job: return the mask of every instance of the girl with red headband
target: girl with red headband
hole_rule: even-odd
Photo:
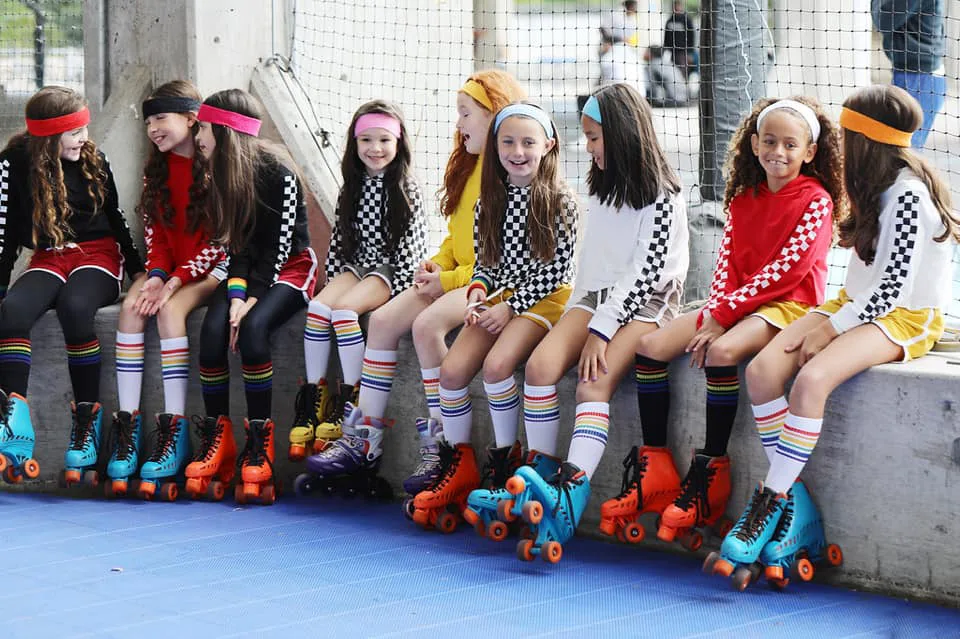
[[[21,481],[23,476],[36,477],[40,469],[33,459],[34,432],[26,399],[31,360],[30,329],[44,312],[55,307],[64,335],[74,399],[71,405],[73,420],[63,478],[69,483],[78,482],[85,473],[94,473],[100,444],[102,409],[99,402],[101,357],[100,342],[93,328],[96,310],[117,300],[125,270],[137,282],[144,273],[143,263],[126,224],[109,164],[88,136],[89,112],[82,97],[71,89],[51,86],[39,90],[25,105],[27,131],[13,137],[0,154],[0,300],[0,421],[0,465],[8,482]],[[14,264],[22,247],[35,250],[25,271],[7,291]]]
[[[238,457],[243,482],[236,485],[237,501],[258,500],[270,504],[276,496],[273,468],[275,428],[272,419],[272,365],[269,336],[309,302],[319,272],[316,256],[310,247],[304,187],[291,157],[281,146],[258,138],[263,110],[255,98],[245,91],[233,89],[214,93],[203,102],[198,113],[200,125],[195,144],[205,159],[206,172],[200,182],[196,201],[209,211],[214,241],[226,248],[230,257],[228,277],[211,295],[201,331],[199,359],[202,391],[206,410],[205,424],[214,423],[218,428],[203,433],[195,459],[199,462],[188,469],[188,491],[198,492],[201,484],[215,478],[224,484],[233,476],[230,442],[228,349],[240,353],[247,404],[246,443]],[[182,467],[188,457],[178,445],[175,466]]]
[[[711,555],[705,568],[728,575],[739,567],[736,583],[743,587],[755,573],[749,569],[758,559],[765,567],[766,576],[776,584],[785,585],[784,569],[792,564],[797,547],[809,550],[808,562],[826,554],[831,563],[840,563],[839,548],[824,553],[822,525],[815,540],[810,531],[820,518],[803,483],[797,480],[820,437],[826,400],[837,386],[869,367],[888,362],[909,360],[926,354],[944,331],[942,309],[949,303],[951,291],[951,259],[960,231],[951,210],[949,189],[930,164],[910,148],[911,136],[923,123],[921,106],[905,91],[892,85],[875,85],[858,90],[845,100],[840,118],[843,138],[843,176],[851,212],[839,225],[840,245],[852,249],[845,285],[838,295],[781,331],[747,366],[747,383],[764,449],[771,464],[764,481],[759,484],[739,521],[723,541],[720,555]],[[785,385],[792,376],[796,376],[787,399]]]

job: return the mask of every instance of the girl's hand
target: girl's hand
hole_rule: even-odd
[[[692,353],[690,364],[691,367],[703,368],[709,347],[714,341],[726,332],[726,329],[717,322],[708,311],[704,310],[702,314],[702,320],[700,328],[685,349],[686,353]]]
[[[485,329],[491,334],[498,335],[513,318],[515,314],[512,308],[504,302],[500,302],[482,313],[476,321],[481,327]]]
[[[798,363],[801,368],[831,343],[839,334],[833,326],[831,322],[827,321],[821,323],[819,326],[809,332],[801,338],[797,338],[794,342],[787,344],[783,350],[787,353],[791,353],[799,350],[798,359]]]
[[[608,373],[607,363],[605,357],[607,342],[596,334],[590,333],[588,336],[580,357],[578,368],[579,380],[582,384],[597,381],[600,371],[604,374]]]
[[[440,281],[440,270],[435,271],[420,271],[415,277],[414,284],[419,294],[435,300],[443,295],[444,291]]]
[[[133,308],[136,313],[142,317],[146,318],[156,314],[160,307],[160,301],[163,294],[164,282],[160,277],[150,277],[143,284]]]
[[[486,295],[483,290],[479,288],[475,288],[470,291],[467,298],[467,305],[465,310],[464,321],[465,325],[470,326],[475,325],[483,312],[487,310],[485,307],[486,301]]]
[[[163,307],[172,296],[183,286],[182,281],[179,277],[176,276],[169,279],[163,287],[161,297],[160,297],[158,310]]]
[[[257,297],[249,297],[246,301],[235,299],[231,300],[229,319],[231,329],[229,346],[231,351],[237,353],[237,342],[239,333],[239,329],[242,321],[251,308],[257,303]]]

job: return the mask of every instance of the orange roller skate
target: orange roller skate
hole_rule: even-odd
[[[600,531],[607,535],[616,536],[619,540],[634,543],[640,543],[645,538],[645,530],[638,520],[643,513],[661,514],[680,494],[680,479],[670,450],[664,447],[634,446],[623,461],[622,492],[616,497],[608,500],[601,505]]]
[[[186,468],[185,473],[186,478],[185,490],[191,499],[198,499],[204,496],[217,502],[222,499],[235,474],[237,452],[232,423],[228,416],[193,418],[200,445],[192,461]]]
[[[255,501],[265,505],[272,505],[278,496],[279,486],[274,477],[275,441],[275,429],[273,421],[268,418],[264,420],[245,420],[246,443],[237,460],[240,466],[242,483],[238,482],[235,489],[235,500],[239,504]]]
[[[432,487],[417,494],[413,502],[413,520],[423,528],[436,528],[445,533],[453,532],[461,519],[469,493],[480,486],[480,476],[473,447],[468,443],[460,443],[455,446],[450,464]]]
[[[703,543],[703,535],[694,529],[711,527],[716,535],[722,538],[729,532],[733,522],[724,515],[730,495],[730,460],[728,456],[712,457],[697,451],[688,472],[682,483],[681,493],[674,502],[663,511],[657,537],[664,541],[671,542],[678,539],[687,550],[697,551]]]

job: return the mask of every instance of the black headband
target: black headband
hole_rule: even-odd
[[[160,113],[184,113],[191,112],[195,113],[199,110],[200,102],[191,98],[183,97],[159,97],[146,100],[142,103],[142,111],[144,119]]]

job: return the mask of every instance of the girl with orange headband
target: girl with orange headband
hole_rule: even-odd
[[[843,132],[843,173],[851,214],[839,224],[840,245],[852,249],[845,285],[837,296],[785,328],[755,357],[746,370],[751,402],[771,418],[756,421],[771,466],[740,519],[722,544],[720,556],[708,558],[713,570],[729,575],[737,565],[742,571],[737,583],[745,585],[750,566],[758,559],[766,568],[766,577],[783,586],[785,569],[794,560],[787,546],[809,549],[811,562],[824,554],[821,528],[817,541],[809,537],[815,509],[802,482],[796,481],[820,437],[826,400],[837,386],[871,366],[919,357],[928,352],[943,331],[942,309],[951,299],[951,257],[960,232],[951,211],[949,189],[930,164],[910,149],[911,134],[922,125],[923,115],[920,105],[904,89],[878,84],[858,90],[845,100],[839,121]],[[840,561],[838,548],[826,553],[832,564]],[[785,385],[795,375],[788,400]],[[778,526],[785,509],[791,516]]]
[[[0,300],[0,421],[0,466],[8,483],[22,481],[23,476],[36,477],[40,468],[33,458],[34,434],[26,398],[31,360],[30,329],[45,311],[55,307],[64,335],[75,402],[70,403],[73,419],[63,478],[69,483],[95,479],[103,410],[99,402],[101,357],[100,342],[93,328],[96,310],[117,300],[125,271],[139,282],[145,269],[118,203],[117,189],[107,160],[88,137],[89,114],[83,98],[71,89],[52,86],[41,89],[26,102],[26,131],[13,137],[0,154]],[[26,270],[7,291],[14,263],[23,247],[35,250]]]

